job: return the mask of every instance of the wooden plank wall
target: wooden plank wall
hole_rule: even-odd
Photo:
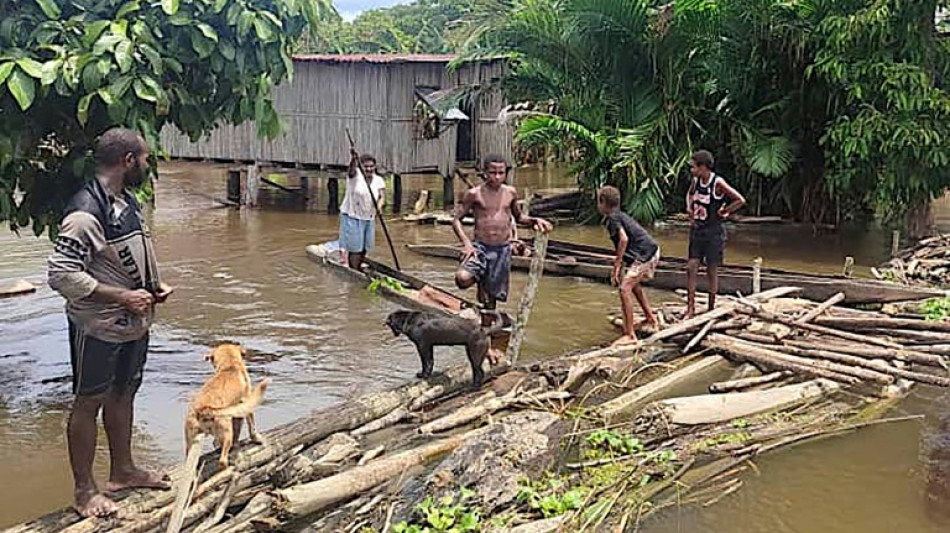
[[[296,60],[294,80],[273,89],[274,104],[289,128],[284,135],[271,141],[258,139],[255,124],[247,123],[237,126],[223,125],[195,144],[171,126],[162,132],[162,145],[171,157],[269,161],[313,165],[347,165],[349,149],[343,127],[349,127],[361,151],[373,153],[383,168],[399,173],[409,173],[418,168],[437,167],[443,175],[451,174],[456,152],[456,132],[454,127],[446,128],[439,138],[430,140],[415,139],[413,133],[414,87],[426,85],[443,88],[472,83],[489,83],[503,74],[504,61],[495,60],[467,65],[453,72],[447,72],[445,63],[419,62],[369,63],[365,62],[331,63]],[[505,103],[500,91],[494,88],[479,99],[476,115],[476,153],[482,156],[490,152],[499,152],[510,156],[510,130],[496,124],[496,117]]]

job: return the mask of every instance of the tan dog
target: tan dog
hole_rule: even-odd
[[[235,439],[240,437],[241,419],[246,419],[251,438],[258,443],[263,442],[261,435],[257,432],[254,422],[253,410],[262,402],[264,393],[270,382],[269,378],[262,380],[253,389],[243,358],[245,352],[241,346],[234,344],[221,344],[213,349],[205,358],[211,361],[215,369],[215,375],[206,382],[192,401],[185,422],[186,456],[199,434],[213,435],[217,444],[221,449],[219,464],[222,469],[228,467],[228,455]]]

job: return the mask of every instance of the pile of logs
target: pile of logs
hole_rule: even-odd
[[[889,261],[877,269],[872,269],[872,273],[878,278],[910,284],[923,284],[943,286],[950,286],[950,235],[941,235],[921,240],[914,246],[899,253]]]
[[[708,506],[740,488],[747,460],[794,443],[851,431],[869,424],[909,418],[878,419],[916,383],[950,387],[944,356],[950,355],[950,326],[839,307],[843,294],[820,303],[792,298],[795,288],[779,288],[746,297],[724,298],[715,310],[665,327],[640,346],[608,347],[491,371],[491,382],[472,392],[468,367],[453,368],[433,378],[349,401],[266,433],[266,445],[246,444],[232,455],[231,468],[217,472],[215,453],[204,456],[196,480],[184,466],[172,472],[175,492],[138,491],[121,500],[122,515],[108,520],[81,519],[66,509],[10,530],[16,533],[123,531],[127,532],[340,531],[392,531],[396,523],[425,520],[417,510],[421,502],[463,502],[481,517],[481,531],[518,532],[623,530],[665,506],[690,502]],[[569,500],[558,516],[546,516],[519,495],[525,479],[533,481],[539,496]],[[703,379],[711,393],[675,398],[676,387]],[[591,436],[599,433],[621,444],[606,448]],[[728,368],[736,369],[730,378],[720,382]]]

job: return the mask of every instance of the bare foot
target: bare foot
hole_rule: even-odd
[[[167,475],[157,473],[142,469],[136,469],[128,473],[114,473],[112,477],[106,486],[106,492],[117,492],[131,488],[148,488],[166,490],[170,490],[171,486]]]
[[[612,343],[611,346],[614,347],[632,345],[640,344],[640,341],[634,336],[624,335]]]
[[[501,360],[505,356],[502,352],[497,349],[493,348],[489,348],[488,353],[487,351],[487,356],[491,365],[494,366],[498,365]]]
[[[82,517],[106,517],[117,513],[118,509],[118,505],[112,500],[95,489],[85,491],[76,491],[75,496],[74,508]]]
[[[642,320],[635,324],[634,329],[639,332],[650,334],[656,333],[659,329],[659,325],[656,321]]]

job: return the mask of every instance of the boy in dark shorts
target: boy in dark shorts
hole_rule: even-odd
[[[486,176],[484,183],[468,190],[457,208],[452,226],[463,247],[460,267],[455,276],[456,285],[461,289],[466,289],[477,283],[478,287],[478,299],[487,311],[495,311],[498,301],[507,302],[512,251],[511,246],[513,223],[534,227],[536,231],[549,232],[553,226],[544,219],[529,216],[521,211],[518,205],[518,194],[515,188],[505,183],[510,169],[507,161],[502,155],[487,155],[482,166]],[[466,236],[461,220],[470,213],[475,217],[474,242]],[[485,313],[482,318],[483,326],[490,326],[494,313]],[[489,350],[489,358],[493,364],[498,362],[499,354],[493,350]]]
[[[724,179],[713,172],[714,160],[712,154],[705,150],[699,150],[693,154],[690,160],[690,169],[693,179],[686,198],[686,206],[691,226],[687,267],[688,281],[688,301],[686,318],[692,317],[695,313],[696,276],[701,262],[706,266],[708,281],[708,307],[710,311],[714,308],[718,285],[717,267],[723,262],[726,233],[722,222],[746,203],[744,197],[728,184]]]
[[[652,278],[659,262],[660,252],[658,244],[634,219],[620,209],[620,191],[612,186],[605,186],[598,190],[598,211],[607,217],[606,223],[609,236],[616,250],[612,275],[613,284],[619,287],[624,327],[624,335],[612,344],[617,345],[637,343],[636,328],[647,325],[657,329],[657,321],[641,283]],[[634,324],[633,301],[635,297],[645,317],[642,323]]]

